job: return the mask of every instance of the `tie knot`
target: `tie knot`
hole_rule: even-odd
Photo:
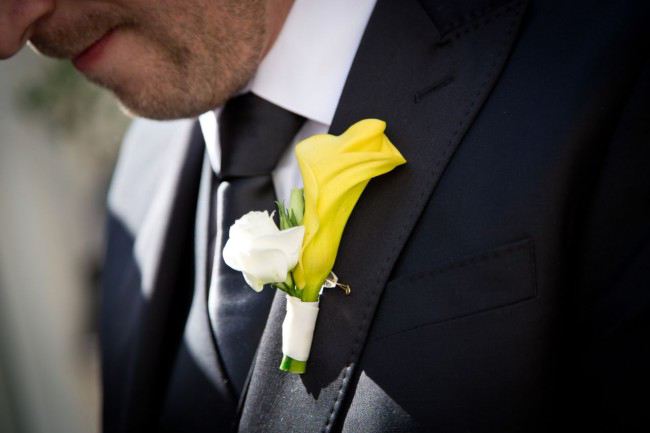
[[[269,174],[277,164],[279,159],[304,122],[305,118],[275,105],[249,92],[231,99],[227,102],[221,112],[219,120],[219,130],[221,150],[221,178],[261,175]]]

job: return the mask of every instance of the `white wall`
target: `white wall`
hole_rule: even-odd
[[[28,83],[42,80],[49,62],[24,49],[13,59],[0,63],[0,414],[0,430],[21,433],[91,433],[99,430],[98,423],[100,396],[96,340],[89,323],[94,292],[88,276],[89,269],[101,254],[103,229],[103,197],[111,156],[98,158],[97,153],[82,151],[83,145],[94,146],[94,143],[72,143],[89,139],[94,135],[82,130],[79,134],[63,134],[51,125],[22,114],[16,107],[16,95]],[[100,112],[89,125],[115,147],[121,136],[125,122],[115,124],[115,114],[108,116]],[[111,101],[109,110],[118,111]]]

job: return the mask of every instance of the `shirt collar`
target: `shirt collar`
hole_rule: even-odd
[[[296,0],[275,43],[260,64],[256,73],[247,87],[255,94],[279,106],[310,119],[330,126],[350,68],[376,0]]]
[[[274,44],[260,64],[255,75],[238,94],[250,91],[279,106],[325,126],[330,125],[359,44],[375,4],[376,0],[295,0],[281,31]],[[216,174],[220,172],[220,144],[218,138],[218,120],[221,107],[203,114],[199,118],[211,165]]]

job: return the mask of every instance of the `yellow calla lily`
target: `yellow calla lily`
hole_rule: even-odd
[[[305,302],[313,302],[317,300],[320,289],[333,267],[344,228],[350,214],[370,179],[390,171],[397,166],[407,162],[384,134],[386,123],[376,119],[364,119],[354,124],[339,136],[324,134],[311,137],[299,143],[296,148],[296,154],[303,177],[305,200],[305,212],[303,221],[305,232],[299,262],[293,273],[297,287],[301,289],[301,299]]]

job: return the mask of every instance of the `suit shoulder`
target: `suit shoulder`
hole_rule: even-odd
[[[184,119],[169,121],[155,121],[138,118],[133,121],[128,130],[122,143],[118,159],[111,182],[108,195],[108,206],[110,212],[117,215],[132,228],[138,227],[160,183],[160,179],[173,170],[174,164],[181,164],[180,159],[189,142],[189,138],[194,119]]]

